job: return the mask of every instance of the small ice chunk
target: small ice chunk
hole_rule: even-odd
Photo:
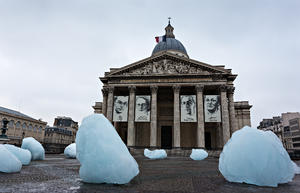
[[[5,148],[13,154],[20,160],[23,165],[29,165],[29,164],[31,160],[31,152],[29,150],[20,148],[13,145],[8,144],[4,144]]]
[[[190,158],[194,160],[202,160],[208,157],[208,153],[204,150],[202,149],[192,149],[192,154],[191,152]]]
[[[73,143],[69,145],[65,148],[64,152],[64,155],[68,158],[76,158],[76,143]]]
[[[235,182],[253,184],[260,186],[278,187],[278,184],[291,182],[294,176],[294,167],[290,158],[287,152],[278,138],[272,131],[264,131],[246,126],[245,127],[233,133],[231,138],[224,147],[219,160],[219,169],[225,179],[231,182]]]
[[[22,164],[20,160],[12,153],[7,149],[6,148],[4,145],[0,144],[0,172],[8,173],[19,172],[21,170],[22,166]]]
[[[300,168],[296,163],[292,161],[292,162],[294,169],[295,174],[300,174]]]
[[[113,126],[102,114],[93,114],[84,118],[76,136],[76,144],[77,158],[81,165],[79,173],[80,177],[84,182],[93,183],[100,183],[123,184],[127,183],[139,173],[138,165],[135,159],[130,154],[126,145],[125,145]]]
[[[165,150],[161,149],[154,150],[152,151],[148,149],[144,149],[144,156],[151,159],[163,159],[167,157],[167,154]]]
[[[32,137],[28,137],[23,139],[21,148],[23,149],[27,149],[31,152],[32,158],[30,159],[35,160],[44,160],[45,156],[45,151],[42,145],[36,140]]]

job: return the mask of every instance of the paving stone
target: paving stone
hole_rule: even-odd
[[[91,192],[128,192],[133,193],[138,192],[153,193],[166,192],[195,193],[195,192],[218,193],[241,193],[255,192],[268,193],[281,193],[285,192],[292,193],[300,193],[300,176],[295,176],[293,182],[281,185],[277,188],[260,187],[253,185],[234,183],[227,182],[223,177],[218,170],[218,159],[211,157],[201,161],[194,161],[187,157],[169,157],[163,160],[150,160],[140,155],[135,157],[139,165],[140,170],[140,174],[129,183],[124,185],[100,184],[91,184],[83,183],[78,176],[80,165],[78,161],[74,159],[67,159],[62,155],[46,155],[46,160],[42,161],[34,161],[28,166],[23,166],[21,172],[10,174],[0,173],[0,192]],[[300,164],[299,160],[296,164]]]

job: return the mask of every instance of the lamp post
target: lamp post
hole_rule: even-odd
[[[2,130],[0,137],[0,144],[7,143],[9,140],[6,134],[5,134],[7,130],[7,124],[10,122],[8,120],[4,119],[2,120],[3,124],[3,127],[1,128]]]
[[[5,134],[7,130],[7,124],[10,122],[8,120],[4,119],[3,121],[2,119],[3,124],[2,133],[0,136],[0,138],[3,138],[7,139],[7,135]]]

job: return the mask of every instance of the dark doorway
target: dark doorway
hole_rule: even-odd
[[[164,149],[171,149],[172,147],[172,126],[162,126],[161,129],[161,148]]]
[[[205,148],[209,150],[211,149],[211,133],[209,132],[205,132]]]
[[[118,133],[125,145],[126,144],[127,146],[127,128],[124,127],[120,127],[122,128],[118,129]]]

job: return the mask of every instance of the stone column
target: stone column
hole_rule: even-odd
[[[227,89],[226,85],[222,85],[220,88],[221,94],[221,103],[222,117],[222,121],[223,139],[223,147],[226,143],[230,138],[230,134],[229,119],[228,104],[227,93]]]
[[[229,109],[230,125],[230,136],[237,130],[238,130],[237,124],[237,120],[235,116],[234,101],[233,97],[235,88],[233,86],[229,86],[227,91],[228,93],[229,105]]]
[[[157,147],[157,92],[158,86],[150,86],[151,92],[151,123],[150,128],[151,126],[150,133],[150,147]]]
[[[220,151],[223,147],[223,132],[222,125],[221,123],[217,123],[217,128],[216,132],[217,132],[216,134],[217,138],[216,145],[217,143],[217,147]]]
[[[127,146],[135,146],[135,126],[134,122],[135,116],[134,118],[135,102],[135,95],[136,87],[134,86],[129,86],[129,108],[128,125],[127,142]]]
[[[203,103],[203,90],[204,86],[202,85],[196,85],[197,99],[197,134],[197,147],[200,148],[205,148],[205,138],[204,131],[205,133],[204,124],[204,120]]]
[[[103,87],[102,91],[103,97],[102,110],[102,114],[105,116],[107,116],[107,104],[108,92],[108,88],[107,87]]]
[[[114,99],[113,101],[114,95],[113,96],[114,88],[115,87],[110,86],[108,89],[107,107],[106,112],[107,110],[107,112],[106,116],[108,120],[112,122],[113,116],[113,103]]]
[[[180,98],[179,100],[180,87],[179,85],[175,85],[173,86],[174,94],[174,124],[173,141],[173,147],[176,148],[180,148],[180,108]]]

